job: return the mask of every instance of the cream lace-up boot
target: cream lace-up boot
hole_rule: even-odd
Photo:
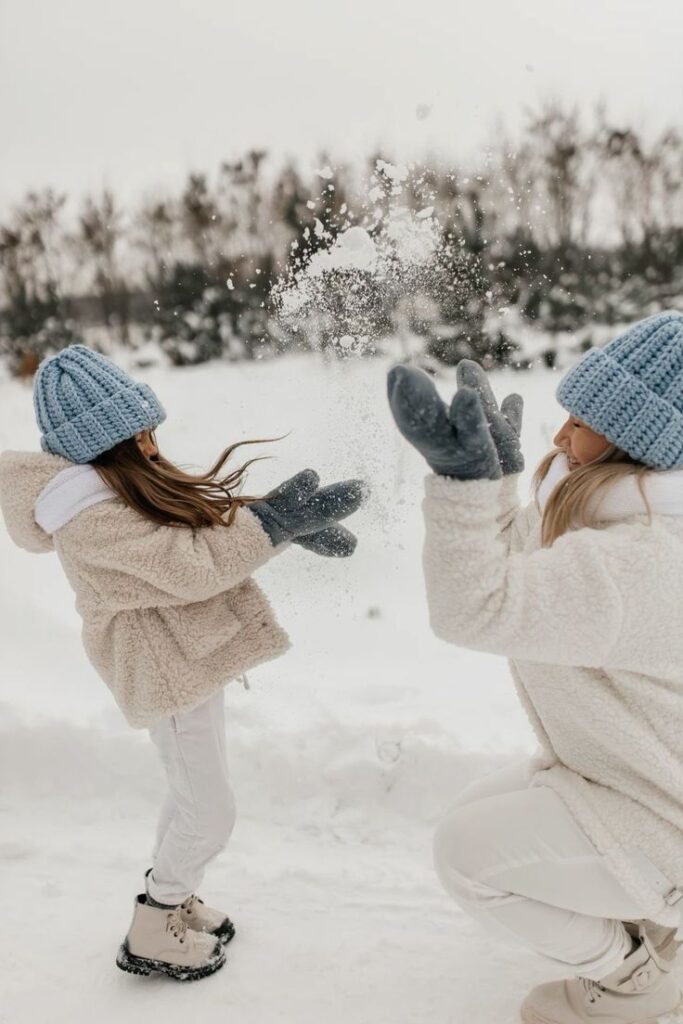
[[[637,946],[614,971],[598,982],[583,978],[548,983],[533,989],[522,1005],[521,1016],[525,1024],[654,1024],[657,1018],[676,1009],[681,1001],[680,987],[672,971],[675,953],[669,958],[656,949],[644,928],[640,926],[636,931]]]
[[[116,963],[119,968],[130,973],[145,975],[158,972],[183,981],[203,978],[220,969],[225,964],[225,952],[220,942],[215,936],[190,929],[183,919],[180,908],[162,909],[148,904],[146,894],[140,894],[136,898],[132,923],[127,935],[118,952]]]
[[[227,945],[235,935],[235,928],[233,923],[225,913],[206,905],[203,900],[193,893],[180,906],[181,917],[189,928],[196,931],[210,933],[220,940],[222,944]],[[152,868],[148,868],[145,874],[146,884]]]
[[[212,935],[219,939],[223,945],[227,945],[235,935],[235,928],[231,920],[223,912],[206,905],[202,899],[193,894],[181,904],[180,909],[181,917],[190,929],[200,932],[204,932]]]

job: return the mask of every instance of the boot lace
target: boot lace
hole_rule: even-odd
[[[583,977],[579,979],[585,996],[590,1004],[594,1004],[602,995],[605,990],[598,982]]]
[[[170,932],[184,944],[188,926],[181,916],[178,908],[167,913],[166,928],[166,932]]]
[[[204,902],[195,894],[193,894],[187,898],[187,899],[182,905],[186,913],[191,914],[194,912],[194,908],[196,903],[202,904]]]

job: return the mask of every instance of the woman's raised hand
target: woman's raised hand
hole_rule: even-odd
[[[495,444],[503,475],[518,473],[524,470],[524,460],[521,450],[521,431],[523,411],[523,399],[521,395],[514,393],[504,398],[499,408],[484,369],[473,360],[464,359],[457,365],[456,376],[458,388],[467,387],[477,392],[481,401],[492,438]]]
[[[421,453],[436,474],[463,480],[496,479],[502,475],[497,453],[479,395],[473,389],[465,387],[456,391],[449,408],[441,399],[430,376],[422,370],[401,365],[393,368],[388,374],[388,394],[390,407],[398,428],[405,438]]]
[[[248,507],[257,517],[274,546],[289,540],[319,554],[331,557],[346,557],[355,551],[356,538],[348,529],[338,525],[339,521],[353,514],[363,502],[367,494],[366,484],[359,480],[343,481],[321,488],[318,474],[310,468],[290,478],[261,500],[250,503]]]
[[[449,407],[441,399],[430,376],[417,368],[402,366],[393,367],[388,376],[388,397],[393,416],[401,433],[423,456],[437,474],[464,480],[496,479],[507,473],[522,471],[523,465],[519,439],[523,401],[519,395],[509,395],[499,409],[483,369],[471,360],[462,360],[457,371],[458,388]]]

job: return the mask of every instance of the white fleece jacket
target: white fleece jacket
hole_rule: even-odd
[[[0,506],[10,535],[17,545],[34,552],[56,551],[76,596],[76,608],[83,620],[82,639],[88,659],[108,686],[129,724],[138,728],[148,727],[160,718],[198,705],[217,689],[253,666],[285,653],[290,641],[276,620],[268,600],[250,576],[288,544],[274,548],[258,520],[248,509],[239,509],[231,526],[192,528],[157,525],[138,513],[109,489],[90,465],[77,466],[51,453],[6,451],[0,453]]]
[[[637,869],[633,859],[639,849],[676,887],[683,884],[683,470],[647,473],[646,490],[653,512],[651,525],[633,477],[613,486],[596,505],[597,527],[573,529],[544,550],[540,541],[541,515],[535,501],[520,509],[515,476],[498,481],[462,482],[431,475],[426,482],[424,567],[431,624],[436,635],[459,646],[508,656],[518,692],[541,746],[532,768],[531,784],[552,786],[564,800],[575,818],[644,909],[643,916],[663,924],[676,924],[679,912],[666,904],[644,865]],[[545,493],[566,469],[563,457],[557,457]]]

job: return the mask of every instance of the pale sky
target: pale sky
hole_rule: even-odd
[[[235,158],[250,146],[309,160],[324,146],[339,160],[383,147],[399,160],[435,152],[462,158],[491,137],[496,120],[513,131],[525,107],[550,94],[577,102],[587,110],[602,98],[612,114],[653,131],[666,124],[683,124],[683,3],[679,0],[459,0],[270,0],[246,3],[219,0],[0,0],[0,215],[28,189],[51,185],[75,195],[108,184],[128,202],[178,183],[189,168],[214,172],[221,160]],[[426,118],[415,115],[419,105],[431,110]]]

